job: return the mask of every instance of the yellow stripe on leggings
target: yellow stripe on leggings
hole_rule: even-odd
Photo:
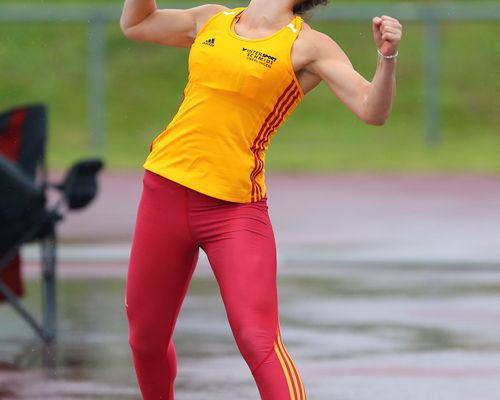
[[[278,345],[282,350],[286,360],[289,366],[290,371],[291,371],[294,384],[299,398],[298,400],[305,400],[305,393],[304,388],[296,367],[291,358],[289,354],[285,348],[282,341],[280,331],[278,331]]]
[[[304,386],[297,368],[296,367],[291,357],[284,346],[283,347],[285,354],[288,358],[293,367],[292,371],[293,371],[300,389],[299,394],[300,392],[299,396],[301,400],[307,400],[305,393],[305,391]]]
[[[290,375],[289,375],[287,367],[283,358],[280,353],[277,343],[275,342],[274,348],[277,356],[281,364],[286,379],[290,394],[290,399],[292,400],[296,400],[292,383],[290,379]]]

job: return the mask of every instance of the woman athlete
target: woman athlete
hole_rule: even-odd
[[[173,399],[176,370],[176,357],[172,337],[175,323],[201,248],[206,253],[218,283],[230,325],[238,347],[254,376],[262,400],[306,400],[306,395],[299,373],[281,339],[278,318],[275,241],[267,210],[264,177],[265,152],[271,138],[303,97],[323,80],[337,97],[362,120],[369,124],[382,125],[389,115],[394,95],[396,60],[403,27],[397,20],[388,16],[374,17],[372,23],[378,61],[374,79],[370,83],[354,70],[346,55],[332,39],[308,26],[298,15],[328,0],[251,0],[246,8],[229,9],[220,5],[206,5],[185,10],[157,9],[154,0],[125,0],[120,24],[126,38],[179,47],[190,47],[188,82],[180,109],[169,125],[153,142],[145,165],[144,186],[137,217],[126,287],[126,306],[134,364],[142,396],[145,400]]]

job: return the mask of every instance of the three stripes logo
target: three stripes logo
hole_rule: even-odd
[[[213,38],[205,40],[202,44],[205,45],[209,45],[207,46],[214,47],[215,45],[215,38]]]
[[[307,398],[301,378],[295,365],[293,361],[284,346],[282,341],[280,332],[278,332],[277,338],[274,344],[275,353],[280,363],[285,377],[289,392],[290,398],[292,400],[307,400]]]
[[[251,197],[252,201],[257,201],[263,198],[263,189],[258,180],[264,170],[264,165],[263,154],[267,148],[271,137],[281,125],[289,113],[298,103],[300,96],[300,91],[297,85],[294,79],[284,91],[276,102],[274,107],[263,123],[250,149],[253,153],[254,157],[254,167],[249,178],[252,184],[252,190]]]

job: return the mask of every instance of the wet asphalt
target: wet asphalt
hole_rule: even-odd
[[[500,393],[500,269],[486,265],[466,266],[374,264],[317,264],[301,265],[289,262],[280,266],[279,290],[281,305],[281,322],[284,341],[301,372],[310,400],[397,400],[401,399],[472,400],[499,400]],[[0,357],[2,364],[0,375],[0,399],[43,399],[139,399],[127,342],[126,322],[123,307],[124,280],[117,276],[94,278],[88,276],[61,279],[59,290],[60,337],[53,349],[44,349],[11,311],[2,307],[0,315]],[[180,400],[206,400],[259,399],[258,394],[247,367],[239,355],[231,335],[216,285],[207,267],[201,265],[194,278],[174,335],[180,361],[175,397]],[[30,280],[28,305],[36,309],[39,290],[38,280]]]
[[[319,174],[275,175],[268,178],[270,212],[277,238],[279,257],[279,286],[281,327],[284,341],[300,371],[310,400],[500,400],[500,177],[464,175],[420,176],[349,174],[332,176]],[[137,202],[141,191],[141,171],[130,173],[106,173],[100,178],[101,192],[96,202],[84,212],[70,214],[59,228],[61,238],[59,274],[59,337],[56,345],[45,349],[10,308],[0,304],[0,400],[116,400],[139,399],[127,339],[127,328],[123,305],[124,279]],[[176,400],[257,400],[259,396],[250,374],[233,341],[214,279],[202,258],[183,307],[175,334],[179,363]],[[33,310],[39,310],[40,291],[36,249],[28,246],[25,255],[28,296],[25,303]]]

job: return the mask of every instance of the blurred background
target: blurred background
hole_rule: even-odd
[[[322,85],[306,98],[274,141],[269,154],[269,170],[376,171],[448,171],[495,173],[499,171],[499,85],[500,46],[494,39],[499,31],[499,23],[491,9],[500,2],[450,1],[434,16],[407,6],[398,6],[397,11],[405,22],[405,35],[398,64],[399,87],[393,114],[388,124],[381,129],[366,126],[355,119]],[[1,55],[3,78],[0,82],[0,107],[4,108],[28,101],[42,101],[50,107],[50,131],[49,164],[54,167],[64,167],[74,157],[99,151],[105,155],[109,168],[138,169],[152,140],[170,120],[179,105],[187,76],[187,50],[130,42],[124,38],[117,23],[121,1],[34,1],[12,2],[2,0],[1,33],[2,40]],[[385,10],[374,1],[341,3],[334,1],[328,11],[320,10],[311,22],[314,27],[327,33],[340,44],[360,72],[369,79],[373,75],[375,62],[371,27],[366,17],[379,10]],[[433,97],[425,90],[435,90],[441,119],[440,124],[427,140],[439,142],[439,146],[426,146],[428,125],[425,100]],[[433,69],[427,63],[433,63],[439,75],[437,79],[425,74]],[[436,1],[414,1],[405,4],[436,5]],[[432,29],[439,31],[432,38],[437,52],[428,44]],[[443,19],[434,26],[426,20],[433,17]],[[88,78],[98,80],[99,88],[94,88]],[[163,1],[159,4],[165,7],[176,2]],[[342,5],[343,14],[336,13],[335,8]],[[465,12],[458,9],[459,5],[469,7]],[[428,89],[428,79],[436,79]],[[229,6],[242,3],[228,1]]]
[[[279,251],[281,311],[284,340],[301,370],[312,400],[348,399],[498,399],[500,391],[500,44],[500,1],[348,1],[319,8],[307,22],[331,36],[344,49],[356,69],[368,79],[374,74],[376,59],[370,20],[373,15],[389,14],[401,20],[405,28],[398,61],[398,90],[392,115],[384,127],[369,127],[358,120],[322,85],[308,95],[273,140],[266,159],[271,212]],[[129,248],[141,186],[142,165],[154,137],[163,130],[178,109],[187,77],[187,51],[125,40],[118,26],[122,0],[0,1],[0,111],[31,103],[42,103],[48,106],[48,146],[46,156],[51,177],[58,179],[77,158],[100,156],[106,164],[96,201],[86,210],[68,215],[59,228],[59,333],[57,345],[44,346],[7,305],[0,305],[0,399],[119,399],[138,398],[129,352],[123,304],[123,292]],[[176,331],[180,360],[178,399],[256,399],[258,395],[233,343],[218,294],[206,260],[201,260]],[[36,312],[40,306],[39,254],[35,244],[23,247],[23,273],[26,279],[26,307]],[[159,7],[187,7],[204,3],[198,1],[160,1]],[[227,7],[245,3],[226,0]]]

